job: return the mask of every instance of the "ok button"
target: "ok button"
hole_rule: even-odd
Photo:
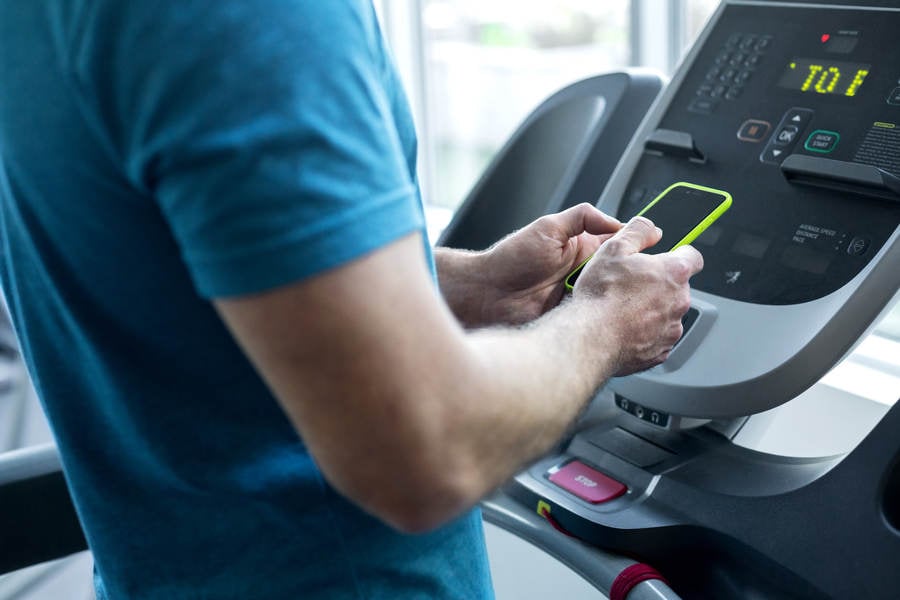
[[[791,125],[784,125],[774,139],[774,144],[781,146],[787,146],[793,143],[799,131],[798,127]]]

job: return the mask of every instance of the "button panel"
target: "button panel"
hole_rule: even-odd
[[[775,133],[770,140],[760,156],[760,161],[769,164],[780,165],[784,158],[791,153],[802,133],[811,121],[814,111],[810,109],[794,107],[786,112],[775,129]]]
[[[593,504],[598,504],[610,501],[626,493],[627,486],[577,460],[573,460],[558,469],[551,469],[549,473],[549,480],[556,485],[582,499]]]
[[[714,62],[706,73],[705,80],[697,89],[696,94],[707,102],[692,101],[688,107],[689,111],[701,114],[711,114],[715,109],[719,100],[733,101],[742,96],[743,88],[750,79],[754,71],[762,61],[765,52],[771,45],[773,36],[767,35],[736,33],[730,36],[723,47],[715,57]]]

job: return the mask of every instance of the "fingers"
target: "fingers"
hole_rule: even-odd
[[[623,256],[638,253],[654,245],[661,239],[662,231],[649,220],[643,217],[634,217],[630,221],[602,246],[600,251],[612,256]]]
[[[557,225],[568,238],[575,237],[585,232],[596,235],[615,233],[623,227],[622,223],[613,217],[606,214],[590,204],[582,203],[546,218],[557,220]]]
[[[578,238],[578,243],[579,251],[574,262],[576,265],[580,264],[587,258],[595,254],[600,246],[614,235],[609,233],[597,235],[586,233],[582,233]]]

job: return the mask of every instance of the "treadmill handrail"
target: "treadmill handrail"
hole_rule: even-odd
[[[783,161],[781,168],[786,179],[791,182],[825,188],[900,201],[900,179],[888,172],[875,166],[799,154],[792,154]]]
[[[27,447],[0,453],[0,486],[30,478],[38,477],[56,472],[61,470],[61,463],[56,446],[52,442],[42,445]]]

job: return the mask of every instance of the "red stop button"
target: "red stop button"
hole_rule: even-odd
[[[627,487],[620,482],[592,468],[577,460],[573,460],[550,475],[549,479],[553,483],[586,501],[597,504],[612,500],[622,495],[627,491]]]

